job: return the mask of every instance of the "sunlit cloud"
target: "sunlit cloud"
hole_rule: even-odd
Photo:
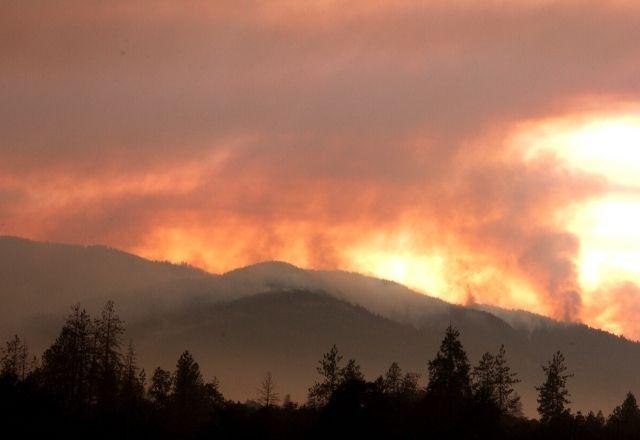
[[[558,214],[564,215],[566,228],[580,238],[580,251],[576,259],[585,303],[584,320],[617,333],[626,333],[636,338],[640,333],[640,328],[627,318],[628,308],[616,306],[618,302],[630,303],[636,300],[635,296],[631,299],[623,298],[621,291],[630,292],[634,283],[640,285],[640,199],[640,183],[638,171],[640,167],[640,106],[624,103],[606,113],[594,111],[523,123],[511,141],[525,151],[530,160],[541,155],[552,154],[574,167],[603,177],[607,181],[606,190],[601,195],[578,207]]]
[[[84,0],[53,5],[16,2],[0,16],[0,40],[6,60],[0,69],[0,130],[0,232],[45,240],[108,244],[152,258],[191,263],[216,273],[264,260],[285,260],[307,268],[352,270],[398,281],[418,290],[456,303],[481,302],[530,310],[562,319],[577,320],[632,335],[637,328],[615,305],[619,282],[638,283],[637,241],[639,144],[640,11],[634,2],[467,2],[464,7],[452,7],[450,2],[315,2],[189,2],[184,6],[161,1],[151,10],[146,2],[96,2]]]

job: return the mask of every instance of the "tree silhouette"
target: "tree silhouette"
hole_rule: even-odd
[[[151,398],[156,404],[157,407],[162,408],[166,408],[168,405],[173,383],[171,372],[164,370],[158,366],[152,376],[148,393]]]
[[[298,406],[295,402],[292,401],[290,394],[286,394],[283,400],[282,405],[283,409],[291,411],[296,410]]]
[[[490,353],[484,353],[476,367],[474,367],[472,374],[472,385],[473,393],[478,402],[492,403],[496,406],[501,414],[517,415],[521,413],[520,397],[514,390],[513,385],[519,382],[515,373],[512,372],[506,361],[506,350],[502,344],[495,356]]]
[[[176,369],[173,376],[171,398],[172,428],[175,432],[191,432],[201,424],[206,416],[206,397],[203,379],[198,364],[193,358],[189,352],[185,351],[181,355],[177,362]]]
[[[634,395],[629,392],[622,403],[614,409],[606,422],[602,412],[571,415],[568,410],[567,369],[564,358],[559,351],[543,368],[545,381],[538,389],[540,422],[524,417],[519,413],[520,401],[512,386],[519,381],[506,363],[506,349],[502,345],[496,354],[485,353],[471,372],[458,332],[449,326],[436,356],[429,364],[429,381],[426,391],[418,389],[418,374],[404,373],[395,361],[374,383],[366,381],[357,362],[352,358],[341,367],[342,358],[335,345],[321,359],[317,368],[320,378],[310,390],[309,400],[317,408],[299,407],[286,395],[281,409],[275,410],[279,398],[272,375],[267,373],[258,391],[258,402],[226,402],[219,390],[217,379],[206,383],[197,363],[188,351],[182,353],[173,373],[157,367],[146,394],[144,371],[138,367],[132,341],[124,355],[120,353],[122,325],[111,303],[107,303],[100,319],[92,320],[79,305],[73,307],[54,343],[44,352],[42,367],[35,371],[29,366],[27,346],[17,335],[0,348],[0,420],[6,433],[17,427],[30,439],[34,434],[76,438],[257,438],[318,438],[338,433],[340,437],[433,438],[496,438],[511,439],[570,438],[582,440],[640,439],[640,409]],[[109,367],[113,373],[112,406],[107,406],[98,386],[104,384],[102,375]],[[258,403],[271,411],[257,411]]]
[[[407,372],[404,376],[402,370],[397,362],[393,362],[383,376],[382,376],[377,379],[376,384],[381,392],[391,398],[394,399],[402,398],[408,400],[415,398],[418,392],[418,380],[420,376],[418,373]]]
[[[470,368],[467,356],[459,339],[459,332],[450,325],[446,330],[445,336],[435,359],[429,362],[429,381],[427,389],[428,394],[442,398],[457,400],[465,399],[470,395],[471,387],[469,373]]]
[[[276,391],[276,385],[274,381],[270,372],[267,372],[264,379],[261,384],[260,388],[258,388],[258,403],[264,407],[269,408],[278,404],[279,400],[279,395]]]
[[[421,375],[418,373],[410,372],[406,372],[401,382],[400,396],[408,400],[414,400],[418,395],[419,390],[418,381]]]
[[[204,386],[204,382],[200,371],[198,363],[194,360],[189,351],[184,351],[180,357],[177,363],[173,381],[173,390],[172,397],[178,405],[185,408],[202,398],[202,390]]]
[[[5,347],[0,349],[0,376],[11,376],[20,381],[24,380],[30,372],[32,368],[29,357],[28,346],[16,334],[12,339],[6,342]]]
[[[387,371],[382,379],[382,388],[384,393],[395,396],[399,395],[401,391],[402,387],[402,382],[403,378],[401,369],[397,363],[393,362]]]
[[[477,366],[474,367],[471,374],[472,382],[472,388],[474,396],[481,402],[492,402],[496,400],[496,358],[490,353],[486,351],[481,358]]]
[[[95,379],[96,395],[98,403],[102,406],[111,406],[115,403],[115,399],[118,382],[118,376],[123,366],[122,355],[120,351],[122,343],[122,336],[124,332],[124,324],[115,311],[114,301],[108,301],[102,310],[100,318],[95,320],[94,327],[94,338],[93,375]]]
[[[334,392],[342,382],[342,371],[340,364],[342,357],[339,353],[336,345],[333,345],[329,351],[323,355],[323,359],[319,361],[319,365],[317,371],[321,377],[320,381],[316,382],[309,390],[308,397],[309,404],[316,407],[326,405]]]
[[[553,419],[568,413],[566,405],[570,403],[568,398],[570,394],[567,388],[567,380],[574,375],[568,374],[564,356],[559,351],[554,354],[552,359],[546,366],[542,366],[545,376],[545,380],[542,385],[535,388],[538,392],[538,412],[540,415],[541,422],[546,423]]]
[[[501,345],[494,359],[495,378],[494,376],[495,385],[496,401],[501,414],[520,415],[522,411],[522,407],[520,397],[516,392],[513,386],[520,382],[516,373],[512,372],[507,363],[506,356],[506,351],[504,345]]]
[[[60,333],[51,347],[46,350],[42,358],[42,373],[44,384],[47,388],[61,399],[66,405],[78,408],[89,405],[91,398],[91,377],[93,349],[93,326],[89,315],[77,304],[72,308],[72,312],[67,318]]]
[[[137,365],[135,354],[132,341],[129,341],[128,349],[123,362],[123,368],[121,380],[121,398],[125,406],[129,407],[129,408],[137,406],[142,400],[144,396],[145,384],[146,379],[144,370],[140,370]]]
[[[628,392],[622,404],[616,407],[609,418],[608,424],[618,437],[625,438],[632,438],[636,439],[640,437],[640,409],[638,406],[635,396],[630,392]]]
[[[361,371],[360,365],[353,359],[349,359],[345,367],[341,369],[340,374],[340,382],[344,383],[352,381],[363,381],[364,377]]]

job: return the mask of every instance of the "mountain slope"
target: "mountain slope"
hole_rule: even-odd
[[[536,409],[533,387],[542,381],[541,365],[557,350],[562,350],[576,376],[570,381],[575,408],[609,410],[620,401],[627,390],[640,391],[640,345],[585,326],[563,323],[525,312],[509,311],[489,306],[462,307],[414,292],[396,283],[346,272],[304,270],[285,263],[271,262],[258,264],[217,276],[189,267],[149,261],[123,252],[99,246],[75,246],[40,243],[9,237],[0,237],[0,339],[6,339],[15,332],[24,336],[36,353],[42,351],[53,339],[71,305],[80,302],[95,314],[107,299],[114,299],[138,349],[140,359],[148,371],[158,365],[171,368],[182,349],[193,350],[206,373],[220,376],[225,393],[234,398],[252,397],[262,375],[269,369],[279,381],[282,391],[302,399],[315,374],[315,363],[334,342],[346,356],[358,358],[370,379],[384,371],[392,361],[398,361],[403,368],[425,374],[427,361],[434,356],[444,330],[450,323],[459,328],[472,363],[485,351],[495,351],[501,343],[506,345],[511,363],[523,381],[520,388],[528,415]]]
[[[272,373],[282,393],[291,393],[295,399],[304,400],[307,388],[315,379],[315,368],[322,354],[335,342],[345,358],[355,358],[360,362],[367,377],[373,379],[384,372],[393,361],[398,361],[403,369],[422,373],[422,385],[426,384],[428,361],[434,357],[446,327],[450,323],[461,330],[461,338],[471,362],[475,363],[485,351],[496,351],[500,344],[506,345],[511,366],[523,381],[516,387],[522,396],[526,413],[534,416],[536,405],[535,386],[543,381],[541,366],[556,350],[562,350],[575,377],[569,381],[575,408],[610,410],[621,401],[627,391],[640,389],[640,383],[637,372],[640,367],[640,345],[581,325],[562,325],[525,331],[516,329],[490,314],[482,315],[454,307],[451,313],[432,320],[419,328],[374,315],[364,308],[324,294],[305,291],[279,291],[275,290],[217,304],[188,306],[163,316],[130,325],[130,333],[138,345],[141,361],[146,365],[160,365],[170,369],[181,351],[186,347],[193,352],[207,375],[218,377],[227,396],[238,399],[253,397],[262,376],[268,371]]]
[[[169,303],[173,304],[180,299],[180,294],[187,291],[196,292],[210,289],[210,283],[215,277],[195,268],[162,262],[154,262],[117,250],[101,246],[81,246],[36,242],[14,237],[0,237],[0,336],[4,337],[8,334],[20,330],[26,323],[39,327],[49,327],[48,320],[57,321],[66,314],[70,306],[78,302],[95,311],[108,299],[115,300],[128,317]]]
[[[350,272],[305,270],[284,262],[264,262],[231,271],[221,275],[217,281],[218,293],[224,292],[230,297],[239,297],[259,292],[274,290],[307,290],[319,292],[326,292],[337,298],[360,305],[375,313],[400,322],[419,325],[430,318],[448,312],[452,308],[459,308],[440,299],[417,293],[398,283]],[[209,300],[218,298],[209,296]]]

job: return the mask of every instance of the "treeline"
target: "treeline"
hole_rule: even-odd
[[[281,396],[276,380],[268,372],[256,391],[256,399],[242,403],[224,399],[216,379],[205,381],[197,363],[187,350],[179,357],[174,372],[157,367],[149,377],[137,364],[132,342],[124,343],[125,328],[112,303],[108,302],[98,317],[92,318],[78,305],[73,308],[54,342],[38,360],[30,354],[26,345],[17,335],[3,346],[0,359],[0,414],[2,431],[23,436],[50,436],[70,438],[362,438],[366,436],[394,438],[543,439],[640,439],[640,410],[632,393],[606,418],[602,413],[574,414],[570,411],[568,382],[571,377],[562,354],[557,351],[543,368],[545,379],[538,388],[538,420],[523,417],[520,399],[513,386],[520,381],[509,366],[504,345],[494,353],[485,353],[476,366],[471,365],[460,341],[458,330],[447,328],[438,353],[425,367],[428,374],[426,388],[419,385],[420,374],[404,371],[394,362],[384,374],[372,381],[365,379],[356,360],[344,360],[334,345],[317,364],[318,379],[309,389],[307,401],[302,404],[294,403],[288,395]]]

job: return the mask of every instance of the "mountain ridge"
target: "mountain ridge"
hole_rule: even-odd
[[[164,260],[151,260],[126,251],[104,245],[96,244],[87,245],[37,241],[15,236],[0,236],[0,264],[7,260],[2,258],[4,249],[7,242],[30,246],[57,248],[74,251],[85,250],[89,252],[100,252],[107,256],[120,256],[137,263],[158,265],[184,273],[184,276],[172,278],[168,280],[157,280],[154,287],[162,288],[162,283],[170,283],[175,281],[212,279],[223,280],[225,284],[234,283],[238,275],[243,276],[248,273],[255,279],[256,273],[264,279],[252,280],[256,285],[244,286],[235,286],[236,292],[230,293],[230,297],[245,295],[244,289],[253,292],[266,289],[258,289],[257,284],[261,283],[270,288],[278,289],[287,288],[302,289],[308,286],[292,284],[294,280],[288,279],[289,283],[279,283],[269,282],[268,277],[283,281],[282,273],[284,269],[289,277],[308,282],[313,281],[320,282],[326,286],[332,283],[326,279],[331,277],[344,278],[355,277],[361,282],[375,284],[393,289],[393,295],[385,294],[396,300],[399,292],[418,301],[429,301],[433,305],[443,308],[450,307],[457,307],[470,308],[495,315],[500,314],[501,319],[508,320],[509,314],[525,315],[542,322],[549,322],[560,323],[558,320],[528,311],[502,308],[486,304],[475,304],[468,306],[457,305],[427,294],[416,291],[398,282],[391,280],[351,271],[339,270],[321,270],[301,268],[289,262],[277,260],[269,260],[255,263],[233,269],[219,274],[213,273],[192,265],[174,263]],[[327,290],[314,285],[312,290]],[[281,274],[274,276],[274,268]]]
[[[427,296],[394,282],[350,272],[306,270],[284,262],[263,262],[217,275],[165,262],[155,262],[107,247],[63,245],[0,237],[0,337],[6,339],[15,333],[24,336],[37,354],[51,343],[71,305],[79,302],[94,314],[108,299],[113,299],[138,349],[141,363],[149,369],[159,365],[171,368],[181,350],[193,348],[206,374],[220,376],[224,392],[234,399],[249,398],[266,370],[274,370],[283,389],[300,401],[313,378],[317,359],[335,342],[347,357],[357,357],[367,375],[379,375],[393,361],[399,361],[402,367],[425,375],[427,362],[435,353],[444,329],[450,324],[459,328],[472,363],[485,351],[496,351],[500,344],[506,345],[510,362],[523,381],[519,388],[527,411],[531,413],[535,407],[534,387],[542,378],[541,366],[555,350],[562,350],[576,375],[573,380],[574,408],[610,410],[628,390],[640,390],[640,344],[581,324],[565,323],[522,311],[511,311],[486,305],[460,306]]]

